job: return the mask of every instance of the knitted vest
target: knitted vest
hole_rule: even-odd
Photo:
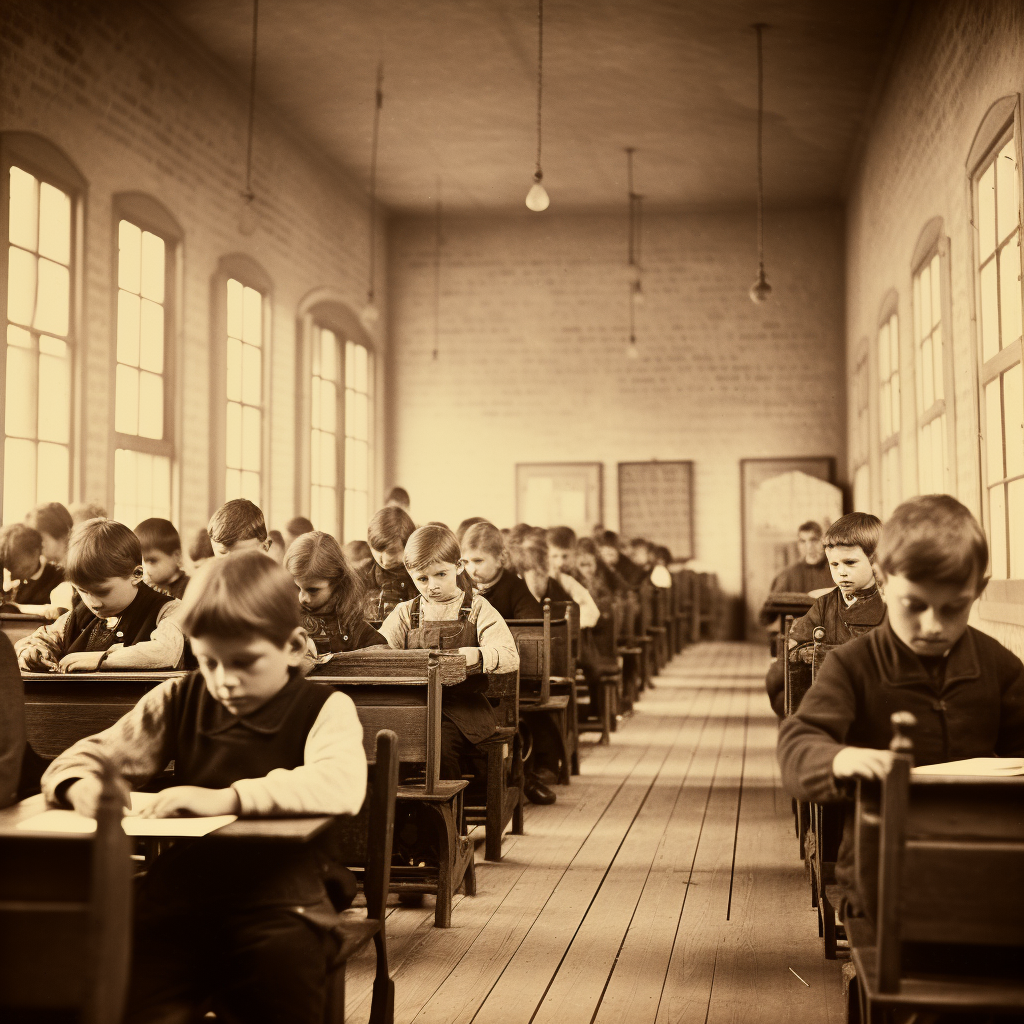
[[[121,614],[113,631],[107,628],[104,620],[97,618],[82,601],[71,612],[65,631],[67,652],[92,651],[104,650],[116,644],[128,646],[149,640],[156,627],[160,609],[173,598],[168,595],[159,593],[140,581],[135,598]]]

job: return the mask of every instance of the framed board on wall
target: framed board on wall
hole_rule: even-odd
[[[569,526],[579,534],[588,534],[594,525],[601,522],[603,517],[603,467],[601,462],[586,463],[532,463],[516,465],[516,521],[547,528],[562,525]]]
[[[686,559],[694,557],[693,490],[693,461],[650,461],[618,463],[619,533],[625,537],[642,537],[657,545],[667,546],[675,559]]]

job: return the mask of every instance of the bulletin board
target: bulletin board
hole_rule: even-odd
[[[516,521],[542,527],[568,526],[578,533],[588,535],[595,524],[603,521],[603,467],[601,462],[587,463],[533,463],[516,465]]]
[[[668,547],[675,559],[686,559],[694,557],[693,461],[650,461],[618,463],[619,533],[625,537],[642,537],[656,544]]]

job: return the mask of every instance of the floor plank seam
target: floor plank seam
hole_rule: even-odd
[[[747,746],[750,714],[749,701],[744,720],[743,747],[736,814],[728,899],[726,921],[731,920],[731,909],[735,875],[736,858],[743,793],[744,780],[747,756]]]

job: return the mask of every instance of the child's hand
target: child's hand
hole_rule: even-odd
[[[463,647],[459,649],[459,653],[465,656],[467,669],[475,665],[481,661],[481,652],[479,648],[471,647]]]
[[[99,651],[91,652],[85,651],[83,652],[75,652],[67,655],[60,661],[58,670],[62,672],[90,672],[97,671],[108,651]]]
[[[177,786],[162,790],[148,806],[139,812],[139,817],[158,818],[182,816],[212,816],[239,813],[240,806],[237,794],[233,788],[213,789],[194,786]]]
[[[33,646],[23,649],[19,656],[19,666],[23,669],[29,671],[58,671],[58,666],[47,649]]]
[[[841,749],[834,757],[832,766],[833,776],[838,779],[859,777],[869,779],[883,779],[891,770],[894,754],[888,750],[848,746]]]
[[[88,776],[75,781],[65,792],[65,798],[71,805],[76,812],[86,817],[95,819],[102,790],[102,781],[94,776]],[[124,779],[119,778],[114,781],[121,794],[123,805],[130,810],[130,787]]]

